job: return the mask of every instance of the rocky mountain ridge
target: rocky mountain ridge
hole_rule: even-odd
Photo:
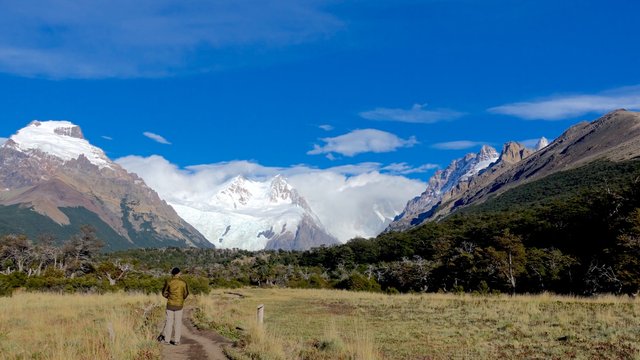
[[[448,206],[444,206],[434,214],[434,218],[442,217],[459,207],[483,202],[490,196],[496,196],[511,188],[546,176],[557,172],[576,168],[591,162],[599,160],[622,161],[640,157],[640,113],[620,109],[609,113],[591,122],[581,122],[571,127],[547,146],[541,150],[510,165],[494,169],[475,179],[474,186],[466,191],[457,194],[451,197]]]
[[[536,145],[536,150],[530,149],[516,142],[509,142],[505,144],[498,159],[476,174],[465,179],[459,178],[454,185],[443,190],[434,186],[441,173],[437,173],[430,181],[426,191],[418,198],[411,200],[403,213],[389,227],[386,231],[400,231],[414,227],[425,221],[442,219],[459,208],[481,203],[490,197],[497,196],[509,189],[557,172],[576,168],[587,163],[600,160],[622,161],[640,157],[640,114],[622,109],[611,112],[592,122],[581,122],[569,128],[560,136],[549,144],[547,138],[541,138]],[[450,167],[463,160],[453,161]]]
[[[418,225],[430,216],[429,211],[440,203],[443,197],[453,189],[469,181],[499,159],[500,156],[493,147],[484,145],[478,153],[469,153],[465,157],[452,161],[450,165],[443,170],[438,170],[430,179],[425,190],[420,196],[416,197],[408,202],[403,212],[395,218],[385,231],[396,231],[405,230],[411,227]]]

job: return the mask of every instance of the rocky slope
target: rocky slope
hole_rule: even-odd
[[[114,231],[111,235],[103,234],[109,248],[179,246],[211,247],[210,243],[198,231],[185,221],[165,202],[136,175],[129,173],[106,157],[102,150],[93,146],[85,139],[79,127],[67,121],[34,121],[14,135],[0,147],[0,205],[28,208],[59,225],[60,228],[79,226],[69,216],[67,210],[79,208],[96,215],[98,220]],[[21,228],[11,229],[11,223],[4,221],[3,231],[19,232]],[[13,219],[18,225],[24,221]],[[32,232],[38,229],[27,229]]]

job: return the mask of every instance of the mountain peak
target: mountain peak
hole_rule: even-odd
[[[538,141],[535,146],[535,151],[538,151],[544,148],[549,145],[549,141],[545,137],[541,137]]]
[[[293,188],[288,183],[286,179],[282,176],[278,174],[273,179],[271,182],[270,187],[269,197],[271,202],[277,202],[291,200],[292,202],[292,194]]]
[[[532,151],[528,149],[523,145],[514,141],[510,141],[504,144],[502,152],[500,155],[500,161],[507,163],[516,163],[527,157],[531,155]]]
[[[480,152],[478,154],[478,159],[481,161],[491,159],[494,161],[498,158],[499,155],[496,150],[492,147],[487,145],[483,145],[481,148]]]
[[[80,139],[85,139],[80,127],[68,121],[62,120],[52,120],[43,122],[38,120],[33,120],[25,129],[32,127],[37,128],[44,131],[51,131],[55,134],[64,136],[68,136]]]
[[[68,121],[41,121],[35,120],[12,136],[3,146],[10,147],[21,152],[31,154],[37,154],[41,153],[58,158],[64,162],[81,158],[83,156],[91,163],[101,168],[107,167],[111,168],[111,162],[106,156],[102,150],[90,144],[84,137],[80,127]]]

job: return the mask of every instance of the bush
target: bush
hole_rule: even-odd
[[[215,288],[240,288],[244,286],[246,286],[237,280],[228,280],[220,278],[218,279],[212,280],[210,284],[209,285]]]
[[[392,295],[401,293],[394,287],[390,287],[385,290],[386,293]]]
[[[12,288],[17,288],[25,286],[27,280],[27,276],[25,273],[16,271],[8,275],[5,279],[8,285]]]
[[[348,278],[341,281],[337,283],[335,287],[339,289],[351,290],[355,291],[359,291],[380,292],[381,288],[380,284],[373,278],[370,279],[360,273],[354,272]]]
[[[6,278],[8,277],[4,275],[0,275],[0,297],[8,297],[12,296],[13,292],[13,286],[12,288]]]
[[[140,291],[146,294],[156,294],[161,292],[164,285],[164,278],[156,278],[149,275],[144,275],[140,274],[136,276],[130,275],[123,279],[120,285],[126,291]]]
[[[24,285],[25,288],[32,291],[48,291],[72,293],[80,292],[81,293],[103,293],[109,290],[109,285],[93,276],[83,276],[85,277],[69,278],[45,277],[31,277],[27,279]]]
[[[194,295],[203,294],[209,294],[210,290],[209,284],[209,280],[207,278],[198,276],[188,275],[184,275],[182,278],[186,281],[189,287],[190,293]]]
[[[316,289],[330,288],[330,285],[328,281],[318,274],[311,274],[308,279],[299,279],[291,280],[287,283],[287,287],[293,288]]]

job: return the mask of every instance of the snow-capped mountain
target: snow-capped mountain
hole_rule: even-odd
[[[226,183],[217,193],[208,199],[191,201],[185,200],[171,200],[171,204],[181,216],[206,236],[216,247],[227,248],[238,248],[250,250],[273,249],[306,249],[316,246],[334,244],[338,243],[337,239],[327,232],[304,198],[280,175],[266,181],[255,181],[239,176]]]
[[[408,202],[403,212],[397,216],[385,231],[397,231],[404,230],[419,224],[429,216],[429,211],[440,202],[444,194],[454,187],[463,182],[467,181],[485,169],[500,157],[494,148],[484,145],[478,153],[469,153],[463,158],[454,160],[446,169],[437,171],[430,179],[425,190],[420,196],[416,197]]]
[[[110,161],[101,149],[90,144],[84,137],[80,128],[68,121],[34,121],[26,127],[20,130],[10,138],[6,145],[18,151],[53,160],[61,160],[64,162],[77,159],[82,155],[91,163],[101,168],[110,167]]]
[[[99,235],[111,249],[136,247],[180,246],[212,246],[201,234],[185,221],[136,175],[128,172],[108,158],[102,150],[90,144],[84,137],[79,127],[67,121],[34,121],[8,139],[0,148],[0,208],[1,212],[0,231],[6,232],[29,233],[32,237],[47,232],[57,234],[61,241],[81,225],[88,223],[96,228]]]

